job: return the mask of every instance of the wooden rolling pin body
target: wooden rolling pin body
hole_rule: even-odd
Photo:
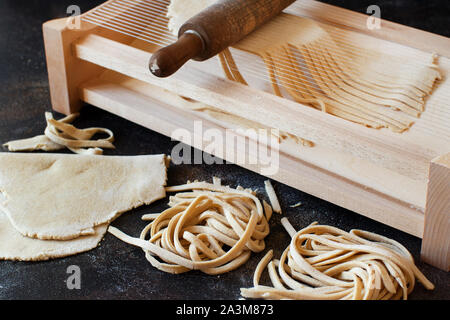
[[[279,14],[279,13],[296,0],[222,0],[217,2],[189,20],[180,28],[178,41],[173,44],[158,51],[152,56],[149,67],[152,73],[159,77],[166,77],[171,75],[184,65],[188,60],[192,59],[202,61],[209,59],[240,40]]]

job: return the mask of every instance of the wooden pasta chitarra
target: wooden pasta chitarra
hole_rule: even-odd
[[[223,133],[236,127],[236,119],[265,128],[275,128],[289,136],[311,142],[306,146],[293,139],[281,139],[280,145],[269,150],[279,153],[278,171],[268,177],[423,239],[422,260],[445,270],[450,270],[450,128],[450,80],[450,39],[383,20],[379,29],[368,28],[368,16],[311,0],[231,0],[219,1],[184,24],[176,37],[169,29],[167,11],[170,0],[110,0],[80,16],[48,21],[43,27],[52,105],[55,111],[67,114],[77,112],[86,102],[168,136],[180,129],[197,136],[199,120],[203,131],[211,128]],[[405,83],[411,81],[404,74],[422,74],[409,69],[430,58],[430,69],[439,67],[442,79],[426,86],[433,93],[426,98],[424,107],[403,116],[401,108],[386,110],[369,101],[371,91],[390,91],[391,102],[406,93],[400,89],[368,83],[358,66],[386,53],[390,55],[385,64],[402,61],[403,68],[396,77]],[[267,142],[260,141],[246,131],[235,131],[235,136],[245,138],[227,146],[228,150],[210,149],[208,137],[202,135],[184,142],[231,162],[238,162],[231,156],[237,153],[256,159],[262,157],[256,150],[248,147],[250,141],[256,142],[259,147],[267,147]],[[390,121],[395,125],[412,115],[417,115],[402,133],[377,127],[374,113],[382,111],[382,121]],[[365,107],[366,102],[374,108],[367,109],[367,117],[373,117],[367,126],[355,120],[354,105]],[[303,41],[294,48],[293,31],[302,32],[300,26],[309,26],[314,36],[304,34]],[[261,162],[248,161],[237,164],[261,174]],[[311,104],[320,92],[330,104],[326,109]],[[270,47],[269,34],[276,39],[277,50]],[[271,66],[282,61],[286,67],[284,71]],[[325,54],[326,50],[339,47],[339,54]],[[343,108],[333,103],[339,98],[346,102]],[[320,42],[313,42],[325,30]],[[282,60],[277,55],[281,52],[287,53]],[[418,95],[422,89],[411,88]],[[320,48],[321,52],[313,52],[312,48]],[[420,97],[414,101],[423,102]]]

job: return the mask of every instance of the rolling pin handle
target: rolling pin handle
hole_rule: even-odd
[[[149,67],[151,72],[156,76],[161,77],[166,77],[171,75],[184,65],[188,60],[193,59],[200,61],[206,60],[221,52],[228,47],[236,43],[262,25],[277,15],[296,0],[221,0],[216,2],[190,19],[182,25],[179,31],[179,40],[173,44],[156,52],[151,58]]]
[[[149,64],[149,68],[152,74],[158,77],[162,78],[170,76],[178,70],[188,61],[200,55],[205,50],[205,43],[201,36],[196,32],[192,30],[186,30],[179,38],[176,42],[154,53],[151,58]]]

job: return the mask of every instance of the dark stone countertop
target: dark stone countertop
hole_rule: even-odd
[[[239,288],[251,286],[252,276],[257,263],[264,253],[253,254],[249,262],[234,272],[218,276],[209,276],[196,271],[180,275],[170,275],[156,270],[147,262],[141,249],[125,244],[108,233],[99,247],[86,253],[52,261],[31,263],[0,261],[0,299],[239,299]],[[42,23],[49,19],[65,16],[66,8],[73,3],[69,0],[54,1],[44,0],[0,0],[0,65],[0,142],[42,134],[45,127],[44,112],[51,110],[41,29]],[[450,274],[434,268],[419,261],[421,241],[414,237],[279,183],[274,184],[286,216],[296,228],[301,228],[315,221],[348,230],[357,228],[375,232],[394,239],[405,245],[412,253],[420,269],[436,286],[435,291],[427,291],[419,283],[409,299],[450,299]],[[127,155],[171,153],[171,149],[176,143],[166,137],[91,106],[86,106],[75,124],[80,127],[101,126],[109,128],[115,132],[117,149],[106,154]],[[393,1],[369,1],[354,0],[350,1],[325,1],[363,13],[370,4],[378,4],[381,8],[383,18],[450,37],[450,9],[447,1]],[[265,178],[234,165],[182,165],[169,167],[169,185],[181,184],[188,180],[209,179],[214,175],[220,177],[227,184],[263,189]],[[162,200],[149,206],[139,208],[120,217],[113,224],[129,234],[137,236],[146,223],[140,220],[142,214],[164,210],[167,200]],[[271,224],[271,233],[266,239],[267,248],[273,248],[277,257],[289,242],[289,238],[279,222],[280,216],[275,214]],[[68,290],[64,281],[70,276],[65,272],[70,265],[78,265],[81,271],[81,290]],[[77,0],[84,12],[102,1]],[[289,206],[300,201],[304,204],[296,209]]]

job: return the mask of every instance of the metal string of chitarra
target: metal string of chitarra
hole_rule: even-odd
[[[171,0],[112,0],[82,16],[82,20],[129,36],[152,44],[161,47],[169,45],[176,41],[177,37],[171,33],[168,29],[169,20],[167,16],[167,8]],[[295,90],[302,94],[308,94],[310,89],[318,90],[318,79],[313,79],[310,71],[300,52],[294,52],[294,57],[297,64],[294,69],[291,63],[285,56],[277,55],[273,55],[274,62],[280,66],[276,75],[278,79],[293,82],[291,74],[299,70],[305,75],[300,81],[294,82]],[[251,62],[248,53],[242,52],[238,50],[233,50],[233,55],[238,62],[239,70],[236,65],[229,66],[230,69],[237,72],[241,71],[247,76],[255,78],[272,84],[273,80],[266,70]],[[360,50],[345,38],[345,34],[346,30],[340,30],[336,27],[333,31],[333,36],[344,49],[350,50],[355,57],[363,58],[367,56],[367,51]],[[344,56],[338,57],[350,66],[356,63],[352,57]],[[328,71],[326,66],[320,65],[315,72],[321,72],[325,73]],[[439,100],[445,101],[448,97],[440,95]],[[404,62],[413,64],[415,62]]]

